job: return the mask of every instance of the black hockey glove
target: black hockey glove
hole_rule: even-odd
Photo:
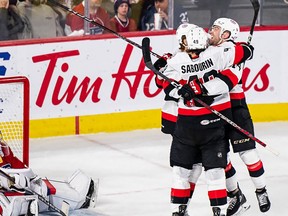
[[[178,90],[178,94],[186,100],[188,100],[188,101],[193,99],[196,95],[193,89],[192,90],[189,84],[186,84],[184,85]]]
[[[165,54],[160,58],[154,62],[156,63],[152,64],[154,65],[155,69],[159,70],[158,71],[165,67],[167,64],[167,59],[171,58],[172,56],[172,54],[171,53],[167,53]]]
[[[243,43],[245,42],[241,42],[236,44],[239,45],[243,47],[243,53],[244,51],[243,59],[239,62],[241,63],[245,62],[247,60],[251,60],[253,58],[254,48],[251,44]]]
[[[181,89],[178,90],[178,94],[184,98],[184,99],[189,101],[190,100],[194,98],[197,95],[207,94],[207,92],[206,88],[202,85],[198,79],[195,79],[189,82],[189,83],[182,86]]]

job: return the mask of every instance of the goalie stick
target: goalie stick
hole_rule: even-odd
[[[48,0],[48,2],[49,2],[57,6],[58,6],[66,11],[67,11],[79,17],[88,22],[93,24],[94,25],[98,26],[103,29],[113,34],[119,38],[120,38],[132,45],[140,49],[142,49],[142,47],[140,45],[133,41],[127,38],[111,29],[110,29],[99,23],[85,16],[70,8],[60,3],[55,0]],[[156,57],[158,58],[162,57],[156,53],[151,51],[151,54]]]
[[[198,98],[194,98],[195,102],[196,101],[204,107],[225,121],[238,130],[245,135],[261,145],[271,152],[278,157],[279,153],[277,151],[268,146],[263,142],[254,136],[249,132],[239,126],[234,122],[221,113],[214,109]],[[178,83],[173,81],[168,77],[163,74],[155,68],[151,60],[150,51],[150,40],[148,37],[144,37],[142,41],[142,52],[144,61],[146,66],[152,71],[156,74],[163,78],[166,82],[167,81],[176,88],[179,89],[183,86]]]
[[[46,204],[47,206],[56,212],[63,216],[68,216],[69,212],[68,214],[69,207],[68,209],[66,205],[63,206],[63,211],[58,208],[51,203],[41,195],[34,191],[28,188],[23,188],[27,194],[34,195],[38,196],[39,200]],[[1,169],[0,170],[0,175],[4,176],[5,177],[10,181],[13,183],[15,183],[15,179],[9,175]],[[67,204],[69,205],[68,202]]]

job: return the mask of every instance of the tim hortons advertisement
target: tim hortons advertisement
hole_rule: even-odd
[[[11,46],[4,46],[0,48],[0,76],[23,75],[29,77],[31,89],[31,119],[54,118],[61,117],[111,113],[155,109],[162,108],[164,93],[156,87],[154,81],[154,75],[144,64],[141,50],[122,39],[109,36],[101,39],[94,38],[75,40],[68,39],[46,43],[43,39],[41,43],[20,44]],[[288,77],[286,56],[288,31],[256,31],[252,40],[255,50],[253,59],[246,63],[242,80],[249,104],[273,103],[288,103],[288,89],[286,84]],[[162,54],[175,51],[177,47],[175,36],[171,33],[167,34],[150,36],[152,49],[155,53]],[[248,32],[242,32],[238,41],[247,41]],[[143,36],[135,36],[130,39],[141,45]],[[276,39],[271,43],[271,37]],[[153,55],[151,60],[156,61]]]

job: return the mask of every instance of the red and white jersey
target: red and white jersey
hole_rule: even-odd
[[[231,100],[240,100],[245,98],[244,89],[243,91],[242,85],[243,84],[239,83],[230,91],[230,96]],[[236,44],[231,41],[227,41],[219,45],[221,47],[234,47],[235,45]],[[243,72],[243,67],[242,69],[242,74]],[[232,105],[233,107],[233,102]]]
[[[208,95],[215,95],[214,101],[211,105],[211,107],[218,111],[229,109],[231,107],[229,93],[229,87],[226,80],[221,78],[224,76],[234,85],[239,82],[241,76],[241,72],[238,67],[230,68],[233,65],[243,57],[242,55],[238,55],[236,47],[227,48],[221,47],[213,47],[209,46],[205,51],[201,52],[198,58],[192,59],[190,57],[186,52],[177,53],[173,58],[167,60],[167,66],[164,72],[166,76],[173,80],[178,81],[182,84],[188,83],[196,78],[200,80],[208,91]],[[211,112],[204,107],[192,106],[186,106],[178,94],[178,89],[173,88],[168,94],[172,97],[180,98],[178,106],[179,106],[178,111],[179,115],[196,116],[211,114]],[[163,86],[169,89],[169,82],[165,81]],[[230,70],[223,70],[228,68]]]

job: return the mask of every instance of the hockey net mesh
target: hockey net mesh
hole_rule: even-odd
[[[8,84],[5,79],[1,78],[0,81],[0,139],[4,140],[8,144],[12,150],[15,156],[16,156],[23,161],[25,156],[24,151],[24,145],[28,145],[28,143],[24,143],[24,127],[29,127],[28,125],[24,125],[24,86],[25,88],[24,82],[13,82],[13,78]]]

